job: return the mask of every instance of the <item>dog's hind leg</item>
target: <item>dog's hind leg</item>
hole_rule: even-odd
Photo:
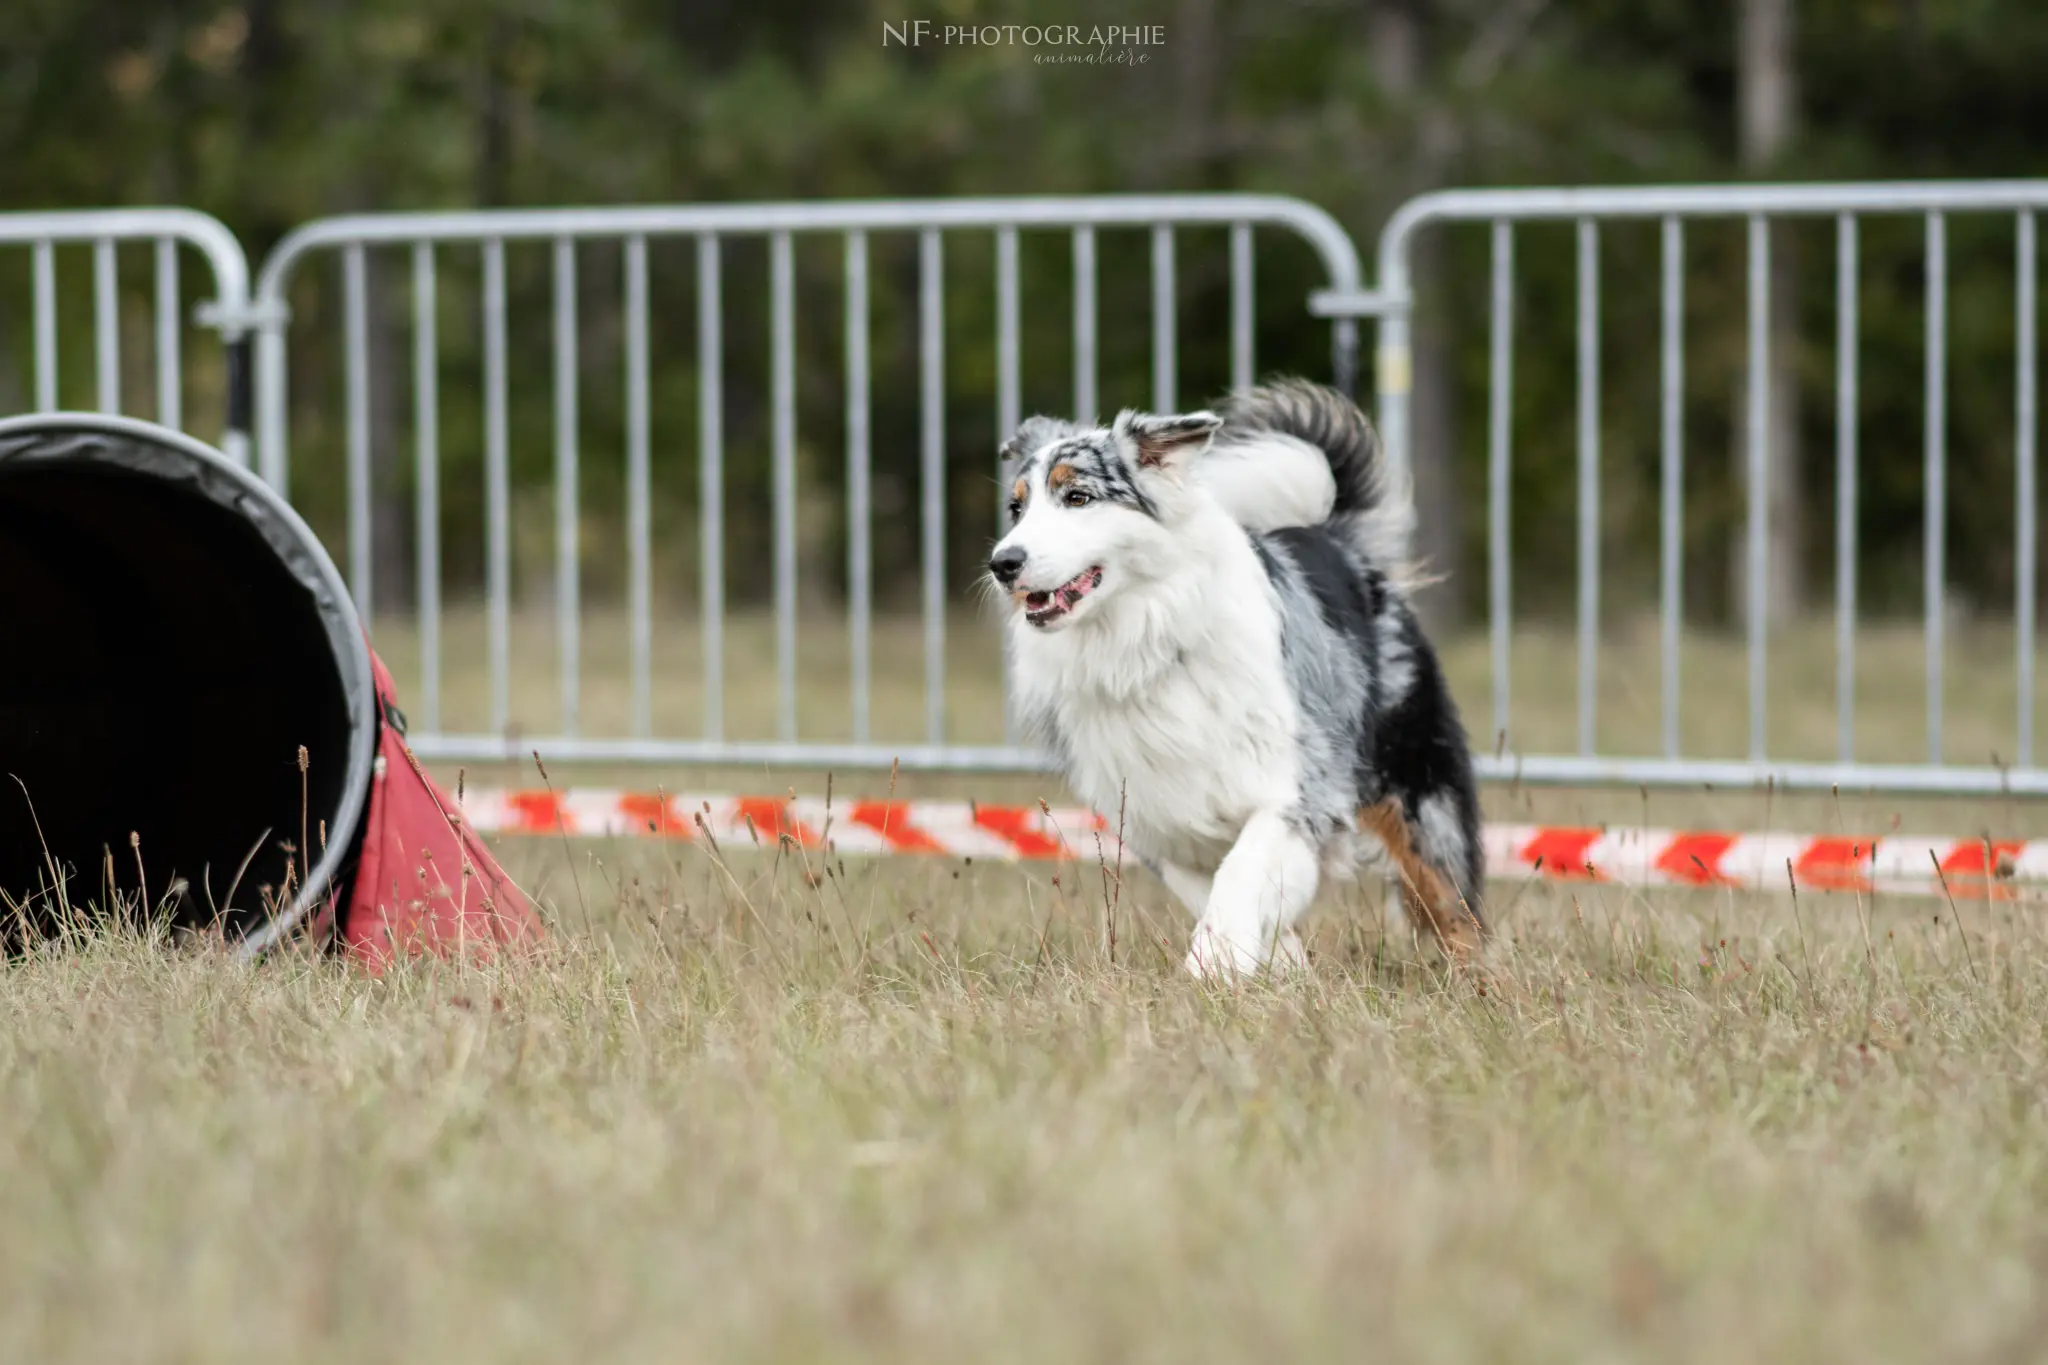
[[[1306,962],[1301,944],[1291,926],[1314,898],[1321,871],[1317,847],[1302,830],[1277,812],[1263,811],[1252,816],[1216,872],[1207,904],[1196,927],[1186,965],[1197,976],[1253,972],[1267,965],[1301,966]]]
[[[1475,907],[1459,889],[1460,874],[1455,860],[1429,848],[1438,841],[1426,822],[1411,822],[1398,798],[1389,797],[1359,812],[1360,829],[1375,835],[1385,847],[1403,887],[1405,901],[1412,918],[1427,926],[1446,955],[1455,961],[1469,960],[1482,944],[1483,926]]]

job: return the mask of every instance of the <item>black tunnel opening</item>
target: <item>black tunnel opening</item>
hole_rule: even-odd
[[[346,856],[368,782],[363,725],[368,663],[347,647],[358,626],[319,545],[265,488],[188,438],[112,418],[0,422],[0,775],[0,890],[8,895],[7,937],[48,929],[54,918],[53,871],[74,914],[106,910],[108,879],[127,898],[142,889],[176,921],[200,927],[220,918],[230,936],[262,939],[298,920]],[[287,884],[297,895],[272,914]],[[312,877],[297,851],[311,845]]]

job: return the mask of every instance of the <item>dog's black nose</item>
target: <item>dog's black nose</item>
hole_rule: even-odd
[[[990,559],[989,568],[996,580],[1006,588],[1014,585],[1028,557],[1026,552],[1019,547],[1011,546],[1000,550]]]

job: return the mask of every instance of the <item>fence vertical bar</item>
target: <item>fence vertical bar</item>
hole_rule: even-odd
[[[724,551],[723,545],[722,316],[722,283],[720,239],[706,232],[697,239],[697,340],[699,371],[699,443],[700,585],[703,640],[704,698],[703,728],[706,739],[717,739],[723,736]]]
[[[1937,211],[1926,215],[1925,404],[1924,456],[1925,460],[1924,578],[1928,761],[1938,764],[1942,761],[1942,735],[1946,502],[1945,479],[1945,383],[1946,297],[1947,275],[1945,217]]]
[[[845,319],[848,489],[848,561],[852,728],[855,742],[868,742],[871,726],[872,559],[869,331],[870,327],[867,241],[865,231],[851,230],[845,236],[846,315]]]
[[[1086,424],[1094,420],[1098,410],[1096,243],[1093,228],[1077,226],[1072,233],[1074,375],[1074,421]]]
[[[1510,722],[1510,692],[1511,573],[1510,568],[1513,335],[1513,225],[1505,219],[1493,222],[1490,324],[1490,393],[1488,463],[1489,627],[1490,631],[1494,744],[1505,746]]]
[[[578,734],[580,715],[580,594],[578,328],[575,241],[566,236],[555,239],[553,257],[554,313],[554,355],[556,607],[563,734]]]
[[[792,237],[785,231],[771,235],[771,344],[772,476],[775,627],[778,688],[778,735],[785,740],[795,740],[797,732],[797,586],[795,422],[796,418],[794,343],[794,273]]]
[[[357,610],[366,621],[373,619],[373,525],[372,521],[367,340],[367,252],[361,244],[350,244],[343,252],[347,524],[349,585]]]
[[[181,324],[178,242],[165,236],[155,241],[155,276],[156,308],[155,353],[157,384],[157,419],[159,424],[174,429],[182,429]]]
[[[1019,246],[1016,228],[1003,228],[997,232],[997,394],[996,433],[998,446],[1009,439],[1021,422],[1021,393],[1019,267]],[[996,502],[1001,527],[1008,498],[1008,489],[998,486]]]
[[[1231,384],[1234,389],[1248,388],[1253,382],[1255,333],[1255,264],[1253,227],[1247,223],[1234,223],[1230,230],[1231,292]]]
[[[33,245],[32,258],[36,409],[42,412],[55,411],[58,405],[58,372],[55,257],[53,242],[40,240]]]
[[[503,239],[489,238],[483,244],[483,329],[485,388],[484,418],[486,495],[487,648],[490,677],[492,734],[504,736],[510,724],[510,520],[505,257]]]
[[[413,247],[415,440],[415,505],[417,552],[417,595],[422,678],[422,720],[427,733],[438,732],[441,726],[441,608],[438,442],[437,304],[434,247],[423,240]]]
[[[943,284],[941,240],[938,230],[927,228],[920,232],[920,323],[922,519],[926,676],[926,732],[929,743],[943,744],[945,720],[945,507],[943,356]]]
[[[95,318],[95,342],[97,381],[97,406],[102,413],[117,414],[120,410],[119,321],[119,299],[116,248],[112,240],[101,238],[93,243]]]
[[[1176,350],[1177,346],[1175,242],[1172,226],[1161,224],[1153,227],[1151,249],[1153,336],[1153,406],[1158,412],[1171,413],[1177,402]]]
[[[289,497],[289,375],[287,361],[287,331],[282,319],[272,319],[258,326],[254,339],[256,457],[258,470],[265,483],[281,497]],[[230,380],[234,374],[234,352],[230,350]]]
[[[1598,231],[1595,221],[1581,218],[1577,224],[1578,272],[1578,665],[1578,738],[1581,755],[1591,755],[1595,748],[1599,617],[1600,528],[1600,455]]]
[[[1684,241],[1682,220],[1669,215],[1662,222],[1661,356],[1660,379],[1661,419],[1660,520],[1660,722],[1663,754],[1668,758],[1678,757],[1682,616],[1684,461],[1683,436],[1684,363],[1683,336]]]
[[[2037,377],[2036,368],[2037,274],[2036,221],[2033,211],[2018,214],[2016,250],[2016,492],[2016,582],[2017,762],[2022,767],[2033,766],[2037,531],[2036,484],[2037,434]]]
[[[652,728],[651,479],[649,367],[649,284],[647,242],[644,235],[632,235],[626,239],[623,262],[625,304],[627,463],[626,471],[630,696],[629,721],[633,737],[646,737]]]
[[[121,411],[120,374],[120,310],[116,245],[110,239],[98,239],[93,243],[97,407],[102,413],[117,414]]]
[[[1749,709],[1749,757],[1761,761],[1766,751],[1767,633],[1768,629],[1769,397],[1770,232],[1768,220],[1759,213],[1748,218],[1748,284],[1746,409],[1746,597]]]
[[[1836,449],[1836,660],[1837,759],[1844,764],[1853,762],[1855,717],[1858,501],[1858,356],[1857,345],[1859,253],[1858,224],[1855,215],[1844,213],[1837,218]]]
[[[999,449],[1016,431],[1021,421],[1021,369],[1019,351],[1019,266],[1017,230],[1013,227],[999,228],[996,239],[997,271],[997,390],[996,439]],[[1015,740],[1014,720],[1008,704],[1012,663],[1006,632],[1002,644],[1004,692],[1004,738]],[[1000,537],[1006,528],[1009,491],[1000,477],[995,480],[996,536]]]

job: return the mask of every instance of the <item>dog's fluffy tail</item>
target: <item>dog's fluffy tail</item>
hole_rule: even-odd
[[[1205,459],[1204,482],[1246,528],[1256,531],[1330,523],[1384,574],[1400,584],[1416,582],[1416,570],[1408,558],[1415,518],[1410,491],[1395,478],[1371,422],[1355,403],[1332,388],[1303,380],[1283,380],[1236,392],[1222,407],[1224,423]]]

